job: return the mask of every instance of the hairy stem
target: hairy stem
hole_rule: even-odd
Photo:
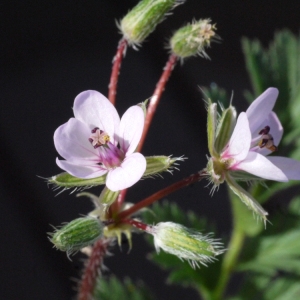
[[[144,231],[148,231],[149,225],[143,223],[135,220],[130,219],[126,219],[124,220],[123,218],[122,223],[126,223],[132,225],[134,227]]]
[[[136,151],[140,153],[145,140],[151,123],[157,107],[160,99],[164,90],[165,86],[178,59],[178,58],[175,54],[171,54],[168,61],[158,82],[155,90],[153,94],[149,103],[145,120],[144,126],[143,133]],[[112,206],[113,211],[119,211],[125,199],[126,191],[128,190],[122,190],[117,200]],[[110,89],[111,92],[112,81],[113,82],[117,81],[119,70],[119,66],[117,70],[118,71],[114,71],[115,66],[114,64],[111,78]],[[109,93],[109,100],[114,104],[116,92]],[[121,40],[115,60],[115,62],[120,55],[120,49],[122,40]],[[114,76],[117,78],[113,80]],[[116,82],[115,84],[115,90],[116,88]],[[113,76],[115,72],[116,74]]]
[[[148,107],[142,136],[137,149],[137,152],[140,152],[144,143],[146,137],[152,120],[159,102],[163,92],[166,84],[171,74],[171,73],[175,66],[178,59],[178,58],[175,54],[171,54],[160,78],[156,86],[156,88],[150,100]]]
[[[202,179],[206,176],[206,172],[205,171],[201,171],[177,182],[159,191],[139,202],[128,209],[122,212],[118,215],[118,219],[121,220],[128,217],[129,216],[141,209],[150,205],[160,199],[181,188],[189,185]]]
[[[124,39],[121,39],[118,45],[117,52],[113,60],[113,64],[112,71],[110,79],[109,88],[108,98],[113,105],[115,105],[117,90],[118,77],[119,77],[120,70],[123,57],[125,55],[128,42]]]
[[[93,298],[93,292],[95,287],[96,281],[101,269],[100,269],[109,244],[110,240],[106,239],[106,240],[101,239],[96,242],[93,246],[91,254],[86,263],[84,269],[81,281],[79,284],[78,300],[89,300]]]

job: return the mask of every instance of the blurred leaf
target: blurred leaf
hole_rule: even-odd
[[[239,270],[249,270],[258,271],[265,274],[272,275],[278,271],[276,270],[280,270],[300,275],[300,227],[282,234],[277,234],[270,236],[266,236],[260,239],[256,245],[256,255],[249,261],[244,262],[239,264]]]
[[[94,293],[94,298],[92,299],[99,300],[109,300],[113,299],[132,300],[151,300],[155,298],[151,294],[149,289],[145,287],[144,283],[140,281],[135,284],[127,277],[123,280],[123,282],[118,279],[114,276],[112,276],[108,279],[101,278],[97,281]]]
[[[300,110],[300,38],[297,37],[288,30],[283,30],[275,34],[273,42],[269,45],[268,49],[264,49],[258,40],[251,41],[246,38],[242,38],[242,45],[246,61],[246,64],[254,91],[254,96],[247,92],[246,95],[250,103],[265,90],[269,87],[273,86],[278,88],[280,93],[275,107],[275,111],[278,115],[285,130],[285,135],[281,147],[285,145],[285,152],[290,152],[295,159],[300,159],[300,152],[294,149],[299,149],[300,145],[300,117],[299,119]]]
[[[205,219],[201,218],[191,211],[186,212],[181,209],[177,204],[171,203],[165,200],[160,203],[157,202],[153,204],[151,210],[145,211],[143,214],[143,219],[147,224],[157,223],[163,221],[170,221],[184,225],[188,227],[198,229],[201,231],[206,229],[207,223]]]
[[[230,103],[230,98],[227,94],[226,90],[220,87],[215,83],[211,83],[209,87],[201,87],[201,91],[205,99],[210,99],[212,103],[219,103],[223,106],[221,107],[228,107]]]
[[[245,279],[246,284],[243,287],[239,296],[227,298],[227,300],[258,300],[256,299],[265,300],[294,300],[300,298],[300,287],[299,282],[300,278],[291,276],[286,277],[282,277],[283,274],[278,274],[278,276],[273,278],[261,275],[255,275],[247,276]]]
[[[261,235],[251,239],[248,239],[244,247],[237,270],[242,272],[246,272],[247,276],[244,279],[244,283],[241,288],[239,296],[234,298],[230,298],[231,300],[244,299],[264,299],[268,300],[275,299],[298,299],[295,295],[300,292],[299,286],[300,278],[300,195],[292,200],[286,212],[278,212],[272,216],[271,220],[272,224],[268,226],[267,230],[263,231]]]
[[[248,208],[240,199],[240,198],[230,191],[230,196],[232,209],[234,212],[233,214],[235,219],[234,221],[237,227],[237,230],[241,230],[243,232],[249,237],[253,237],[257,235],[262,231],[264,227],[264,223],[260,220],[257,220]]]

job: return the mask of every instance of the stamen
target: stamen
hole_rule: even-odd
[[[96,127],[91,131],[92,135],[88,138],[89,141],[95,149],[99,147],[107,144],[110,140],[110,139],[109,135],[105,132],[101,130],[97,127]]]
[[[265,126],[259,133],[259,135],[261,135],[268,134],[270,131],[270,127],[269,126]]]
[[[261,136],[261,138],[258,143],[259,148],[266,148],[271,151],[273,152],[278,150],[277,146],[274,145],[274,141],[273,136],[268,132],[270,132],[270,128],[269,126],[265,126],[262,130],[261,129],[259,133]]]

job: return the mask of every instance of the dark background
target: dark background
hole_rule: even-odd
[[[94,89],[106,94],[111,68],[111,63],[120,35],[115,25],[137,1],[104,0],[90,1],[5,1],[0,3],[0,38],[1,42],[0,73],[1,104],[0,109],[0,166],[1,260],[0,299],[71,299],[74,295],[75,280],[79,277],[82,256],[76,255],[70,262],[64,253],[54,250],[45,233],[53,230],[49,224],[57,225],[75,218],[90,211],[92,207],[88,199],[76,197],[65,192],[57,196],[39,176],[48,177],[62,172],[55,164],[56,153],[53,143],[53,134],[56,128],[71,117],[73,101],[77,94],[88,89]],[[221,44],[213,44],[208,51],[211,61],[198,58],[191,58],[175,69],[164,93],[143,151],[144,155],[161,154],[179,156],[184,155],[189,158],[172,176],[166,172],[163,179],[147,179],[134,186],[128,194],[128,201],[136,202],[165,186],[204,167],[206,163],[206,113],[198,86],[206,86],[214,82],[234,93],[234,104],[241,109],[247,108],[242,91],[251,88],[244,65],[240,42],[242,36],[257,38],[267,45],[277,29],[288,28],[297,34],[299,27],[299,1],[208,1],[188,0],[186,4],[175,9],[174,14],[161,24],[137,52],[129,49],[123,62],[117,98],[117,108],[121,116],[129,106],[150,98],[168,56],[164,46],[173,31],[194,18],[211,18],[223,40]],[[158,268],[146,259],[146,255],[152,248],[146,247],[141,236],[134,236],[134,248],[128,256],[126,244],[121,252],[117,247],[111,251],[115,254],[104,262],[109,270],[106,274],[116,274],[121,278],[127,275],[134,279],[142,278],[153,290],[160,299],[195,299],[194,292],[183,291],[176,287],[164,287],[163,282],[167,274],[161,274]],[[218,236],[226,236],[230,230],[230,212],[223,187],[211,198],[206,183],[200,183],[168,197],[186,209],[192,209],[202,216],[207,216],[211,222],[217,222]]]

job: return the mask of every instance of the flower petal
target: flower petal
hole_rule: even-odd
[[[249,121],[251,133],[254,133],[260,129],[262,123],[270,113],[272,111],[279,93],[277,88],[268,88],[264,93],[254,100],[247,110],[246,113]]]
[[[290,158],[276,156],[272,156],[267,158],[268,160],[280,169],[282,170],[282,171],[286,176],[289,180],[300,180],[300,162]]]
[[[130,154],[134,152],[140,140],[143,131],[144,123],[144,113],[141,107],[137,106],[132,106],[125,112],[121,119],[119,131],[119,138],[120,148],[124,150],[125,153]]]
[[[120,120],[119,116],[115,108],[107,98],[100,93],[92,90],[88,90],[81,93],[75,98],[74,105],[73,109],[75,118],[89,125],[90,130],[97,127],[109,134],[112,143],[114,143],[115,135],[118,131]]]
[[[137,182],[141,178],[145,171],[146,167],[146,161],[143,155],[139,153],[134,153],[125,158],[120,167],[113,170],[110,170],[107,176],[106,185],[110,190],[115,191],[122,190],[131,186]]]
[[[235,159],[236,161],[240,161],[244,159],[247,155],[248,154],[251,142],[251,133],[249,127],[249,123],[247,118],[246,113],[242,112],[239,116],[235,127],[229,142],[227,148],[223,154],[222,153],[222,158],[226,158],[231,157]]]
[[[79,165],[76,163],[68,161],[63,160],[59,160],[57,157],[56,162],[59,167],[75,177],[86,179],[99,177],[107,173],[107,170],[102,168],[98,165]]]
[[[249,173],[265,179],[283,182],[289,181],[287,177],[281,169],[274,164],[268,159],[262,155],[255,152],[249,152],[245,160],[244,160],[234,167],[234,169],[238,170],[242,170]]]
[[[54,134],[54,141],[55,147],[59,154],[64,158],[70,161],[92,161],[97,160],[98,156],[97,154],[98,152],[91,144],[88,139],[90,135],[90,131],[87,125],[78,120],[74,118],[70,118],[68,122],[64,124],[57,128]]]

